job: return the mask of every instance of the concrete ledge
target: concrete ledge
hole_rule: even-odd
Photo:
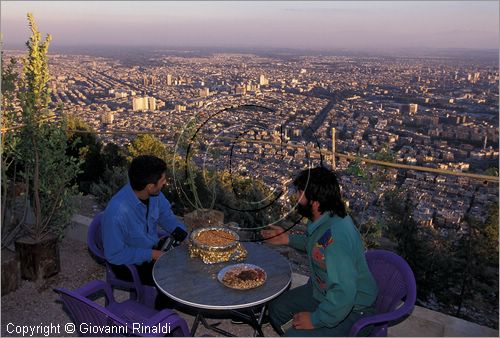
[[[88,228],[92,221],[92,218],[77,214],[72,217],[70,226],[66,230],[65,236],[78,241],[85,243],[87,242],[87,236]]]
[[[388,336],[397,337],[498,337],[499,332],[490,328],[466,321],[462,319],[424,308],[425,307],[416,306],[411,315],[399,324],[389,327],[388,332]],[[307,276],[295,273],[292,273],[292,288],[305,284],[308,280]]]
[[[428,337],[432,336],[439,337],[499,337],[499,331],[435,311],[418,306],[417,305],[411,315],[404,321],[388,329],[388,336],[411,337],[419,336],[422,337]],[[73,216],[72,223],[66,232],[66,236],[79,241],[86,243],[87,234],[88,228],[93,219],[78,214]],[[309,277],[301,274],[292,273],[292,280],[291,289],[307,283]]]
[[[422,307],[416,306],[410,317],[397,325],[390,327],[388,331],[388,336],[398,336],[403,337],[424,336],[461,337],[498,337],[499,331],[471,322]]]

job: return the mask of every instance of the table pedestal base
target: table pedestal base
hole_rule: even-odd
[[[230,313],[240,319],[254,328],[254,332],[253,336],[263,337],[264,335],[262,329],[262,322],[266,308],[265,304],[257,315],[253,309],[239,311],[231,310]],[[218,333],[227,337],[235,337],[235,335],[218,327],[220,323],[209,324],[206,319],[201,313],[197,313],[191,329],[190,335],[194,337],[197,329],[200,323],[206,328]]]

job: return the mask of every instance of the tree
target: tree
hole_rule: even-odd
[[[484,171],[484,175],[491,176],[497,176],[498,178],[499,174],[498,167],[489,167]]]
[[[16,112],[14,106],[15,91],[17,87],[18,75],[14,70],[17,62],[15,58],[11,58],[9,64],[5,67],[4,62],[3,51],[1,51],[2,66],[1,67],[1,102],[2,106],[1,125],[3,129],[0,136],[1,138],[0,146],[1,158],[1,179],[2,183],[1,190],[1,200],[2,200],[0,221],[2,225],[2,236],[5,240],[7,231],[6,220],[6,210],[11,208],[7,204],[8,201],[13,202],[17,169],[15,163],[16,154],[19,137],[17,132],[14,128],[16,120]],[[12,193],[8,196],[9,191]],[[11,175],[8,174],[11,170]]]
[[[361,160],[357,159],[355,159],[350,161],[348,166],[346,170],[346,173],[352,175],[357,176],[355,177],[365,178],[367,175],[366,171],[363,168],[361,164]]]
[[[127,183],[127,165],[128,163],[125,155],[120,147],[113,143],[108,143],[101,152],[101,156],[105,165],[105,169],[97,182],[93,182],[90,187],[90,191],[102,205],[105,205],[110,199],[123,185]]]
[[[120,147],[113,143],[108,143],[103,147],[101,155],[105,164],[106,168],[111,169],[115,167],[127,167],[127,160],[125,155]]]
[[[448,297],[450,287],[455,283],[452,274],[453,260],[452,249],[448,244],[452,242],[452,238],[442,238],[438,232],[431,226],[420,225],[412,218],[412,211],[414,207],[411,202],[408,191],[399,189],[395,189],[386,193],[384,197],[384,205],[388,215],[386,220],[388,225],[387,230],[389,238],[397,244],[397,251],[408,263],[411,267],[415,275],[418,291],[418,297],[422,300],[427,300],[431,295],[435,295],[439,298]]]
[[[388,162],[394,162],[395,154],[391,149],[389,144],[385,142],[382,146],[380,151],[374,154],[374,159],[379,161]]]
[[[464,303],[471,302],[479,298],[486,298],[491,301],[490,293],[494,291],[498,290],[498,204],[496,203],[490,207],[488,219],[484,222],[467,215],[465,219],[467,227],[467,231],[460,239],[458,243],[457,254],[459,261],[459,266],[463,267],[459,272],[457,280],[460,284],[460,289],[456,296],[457,309],[455,315],[459,316],[463,307]],[[496,269],[496,274],[491,272],[492,269]],[[498,296],[494,303],[498,305]],[[489,296],[483,297],[482,293]]]
[[[215,200],[215,208],[223,211],[228,221],[232,221],[237,223],[243,228],[254,228],[264,226],[279,219],[281,211],[279,203],[273,201],[278,197],[276,192],[272,191],[261,181],[257,179],[243,176],[225,171],[216,173],[215,182],[216,193]]]
[[[90,188],[90,192],[94,195],[100,204],[105,205],[120,188],[127,183],[128,179],[126,166],[121,167],[115,167],[111,168],[107,167],[104,171],[101,179],[97,183],[93,183]]]
[[[29,188],[29,200],[32,205],[35,218],[34,224],[25,224],[25,230],[35,241],[39,241],[50,233],[62,236],[64,227],[68,224],[73,211],[72,197],[77,191],[71,183],[79,172],[80,161],[66,155],[67,147],[66,122],[64,118],[56,120],[54,114],[48,108],[50,98],[48,86],[49,74],[47,54],[51,38],[50,34],[42,41],[32,14],[28,13],[27,17],[32,35],[26,43],[28,50],[27,57],[23,59],[23,70],[20,85],[19,98],[22,109],[22,124],[19,155],[16,160],[21,162],[24,168],[22,174],[25,183]]]
[[[158,139],[152,135],[148,134],[141,134],[130,143],[128,150],[130,155],[129,159],[130,161],[135,157],[142,155],[153,155],[166,160],[166,148],[164,144]]]
[[[97,183],[102,176],[105,168],[105,163],[101,152],[102,148],[102,144],[96,137],[91,127],[88,126],[86,122],[75,116],[68,116],[68,138],[69,136],[68,144],[72,146],[68,150],[68,155],[76,158],[80,158],[83,162],[80,173],[76,179],[80,191],[84,193],[89,193],[91,184],[93,183]]]

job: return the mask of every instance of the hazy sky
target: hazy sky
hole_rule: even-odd
[[[5,44],[23,44],[29,36],[26,17],[26,12],[33,12],[41,32],[53,34],[52,46],[98,45],[148,46],[273,47],[328,49],[349,48],[353,49],[427,47],[450,48],[499,48],[499,1],[368,1],[268,2],[220,2],[120,1],[104,2],[46,1],[1,1],[1,29]]]

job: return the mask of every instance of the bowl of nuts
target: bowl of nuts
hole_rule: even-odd
[[[193,231],[190,236],[189,252],[191,257],[200,257],[204,263],[209,264],[225,262],[232,260],[240,260],[245,258],[247,253],[246,251],[239,241],[239,237],[237,233],[225,227],[205,227],[203,228],[199,228]]]

